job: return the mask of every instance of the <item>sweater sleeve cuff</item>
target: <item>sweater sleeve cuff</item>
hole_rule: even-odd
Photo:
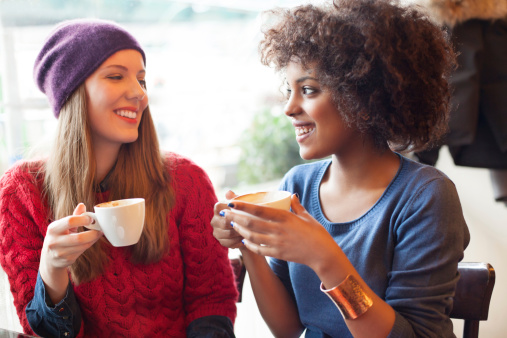
[[[192,321],[187,328],[187,338],[231,338],[235,337],[232,322],[229,317],[216,315],[212,315],[198,318]]]
[[[412,326],[410,324],[405,318],[396,311],[395,312],[395,321],[392,329],[387,338],[396,338],[415,337]]]
[[[57,304],[53,305],[39,272],[37,276],[33,299],[28,304],[25,311],[30,326],[35,333],[41,336],[63,336],[74,337],[80,331],[81,323],[81,312],[72,286],[69,280],[65,297]]]

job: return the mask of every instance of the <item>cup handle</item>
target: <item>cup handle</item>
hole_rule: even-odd
[[[93,223],[83,226],[89,229],[101,231],[103,230],[101,229],[97,218],[94,212],[86,212],[82,214],[90,217],[93,219]]]

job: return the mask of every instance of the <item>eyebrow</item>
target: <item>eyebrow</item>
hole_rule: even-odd
[[[103,68],[106,68],[104,69],[113,68],[119,68],[125,71],[128,71],[128,68],[122,65],[110,65]],[[143,69],[139,71],[138,74],[141,73],[145,73],[147,72]]]
[[[310,76],[304,76],[306,77],[302,77],[296,80],[296,83],[299,83],[303,82],[307,80],[311,80],[318,81],[318,79]]]

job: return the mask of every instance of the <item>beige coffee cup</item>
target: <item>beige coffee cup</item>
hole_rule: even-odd
[[[246,194],[234,197],[231,201],[239,201],[251,203],[259,205],[267,206],[279,209],[286,210],[290,210],[291,200],[291,193],[287,191],[268,191],[266,192],[259,192]]]
[[[102,231],[107,239],[113,246],[118,247],[127,246],[135,244],[139,241],[144,226],[145,214],[145,200],[142,198],[132,198],[102,203],[94,206],[94,212],[88,212],[82,213],[94,219],[92,224],[85,226],[85,228]]]

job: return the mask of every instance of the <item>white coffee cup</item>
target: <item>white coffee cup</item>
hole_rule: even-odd
[[[145,200],[142,198],[132,198],[102,203],[94,206],[94,212],[88,212],[82,213],[94,219],[92,224],[85,226],[85,228],[102,231],[107,239],[113,246],[118,247],[127,246],[135,244],[139,241],[144,226],[145,214]]]
[[[272,207],[278,209],[286,210],[290,210],[291,200],[291,193],[287,191],[267,191],[265,192],[260,192],[252,193],[241,195],[235,197],[230,201],[240,201],[260,205]]]

